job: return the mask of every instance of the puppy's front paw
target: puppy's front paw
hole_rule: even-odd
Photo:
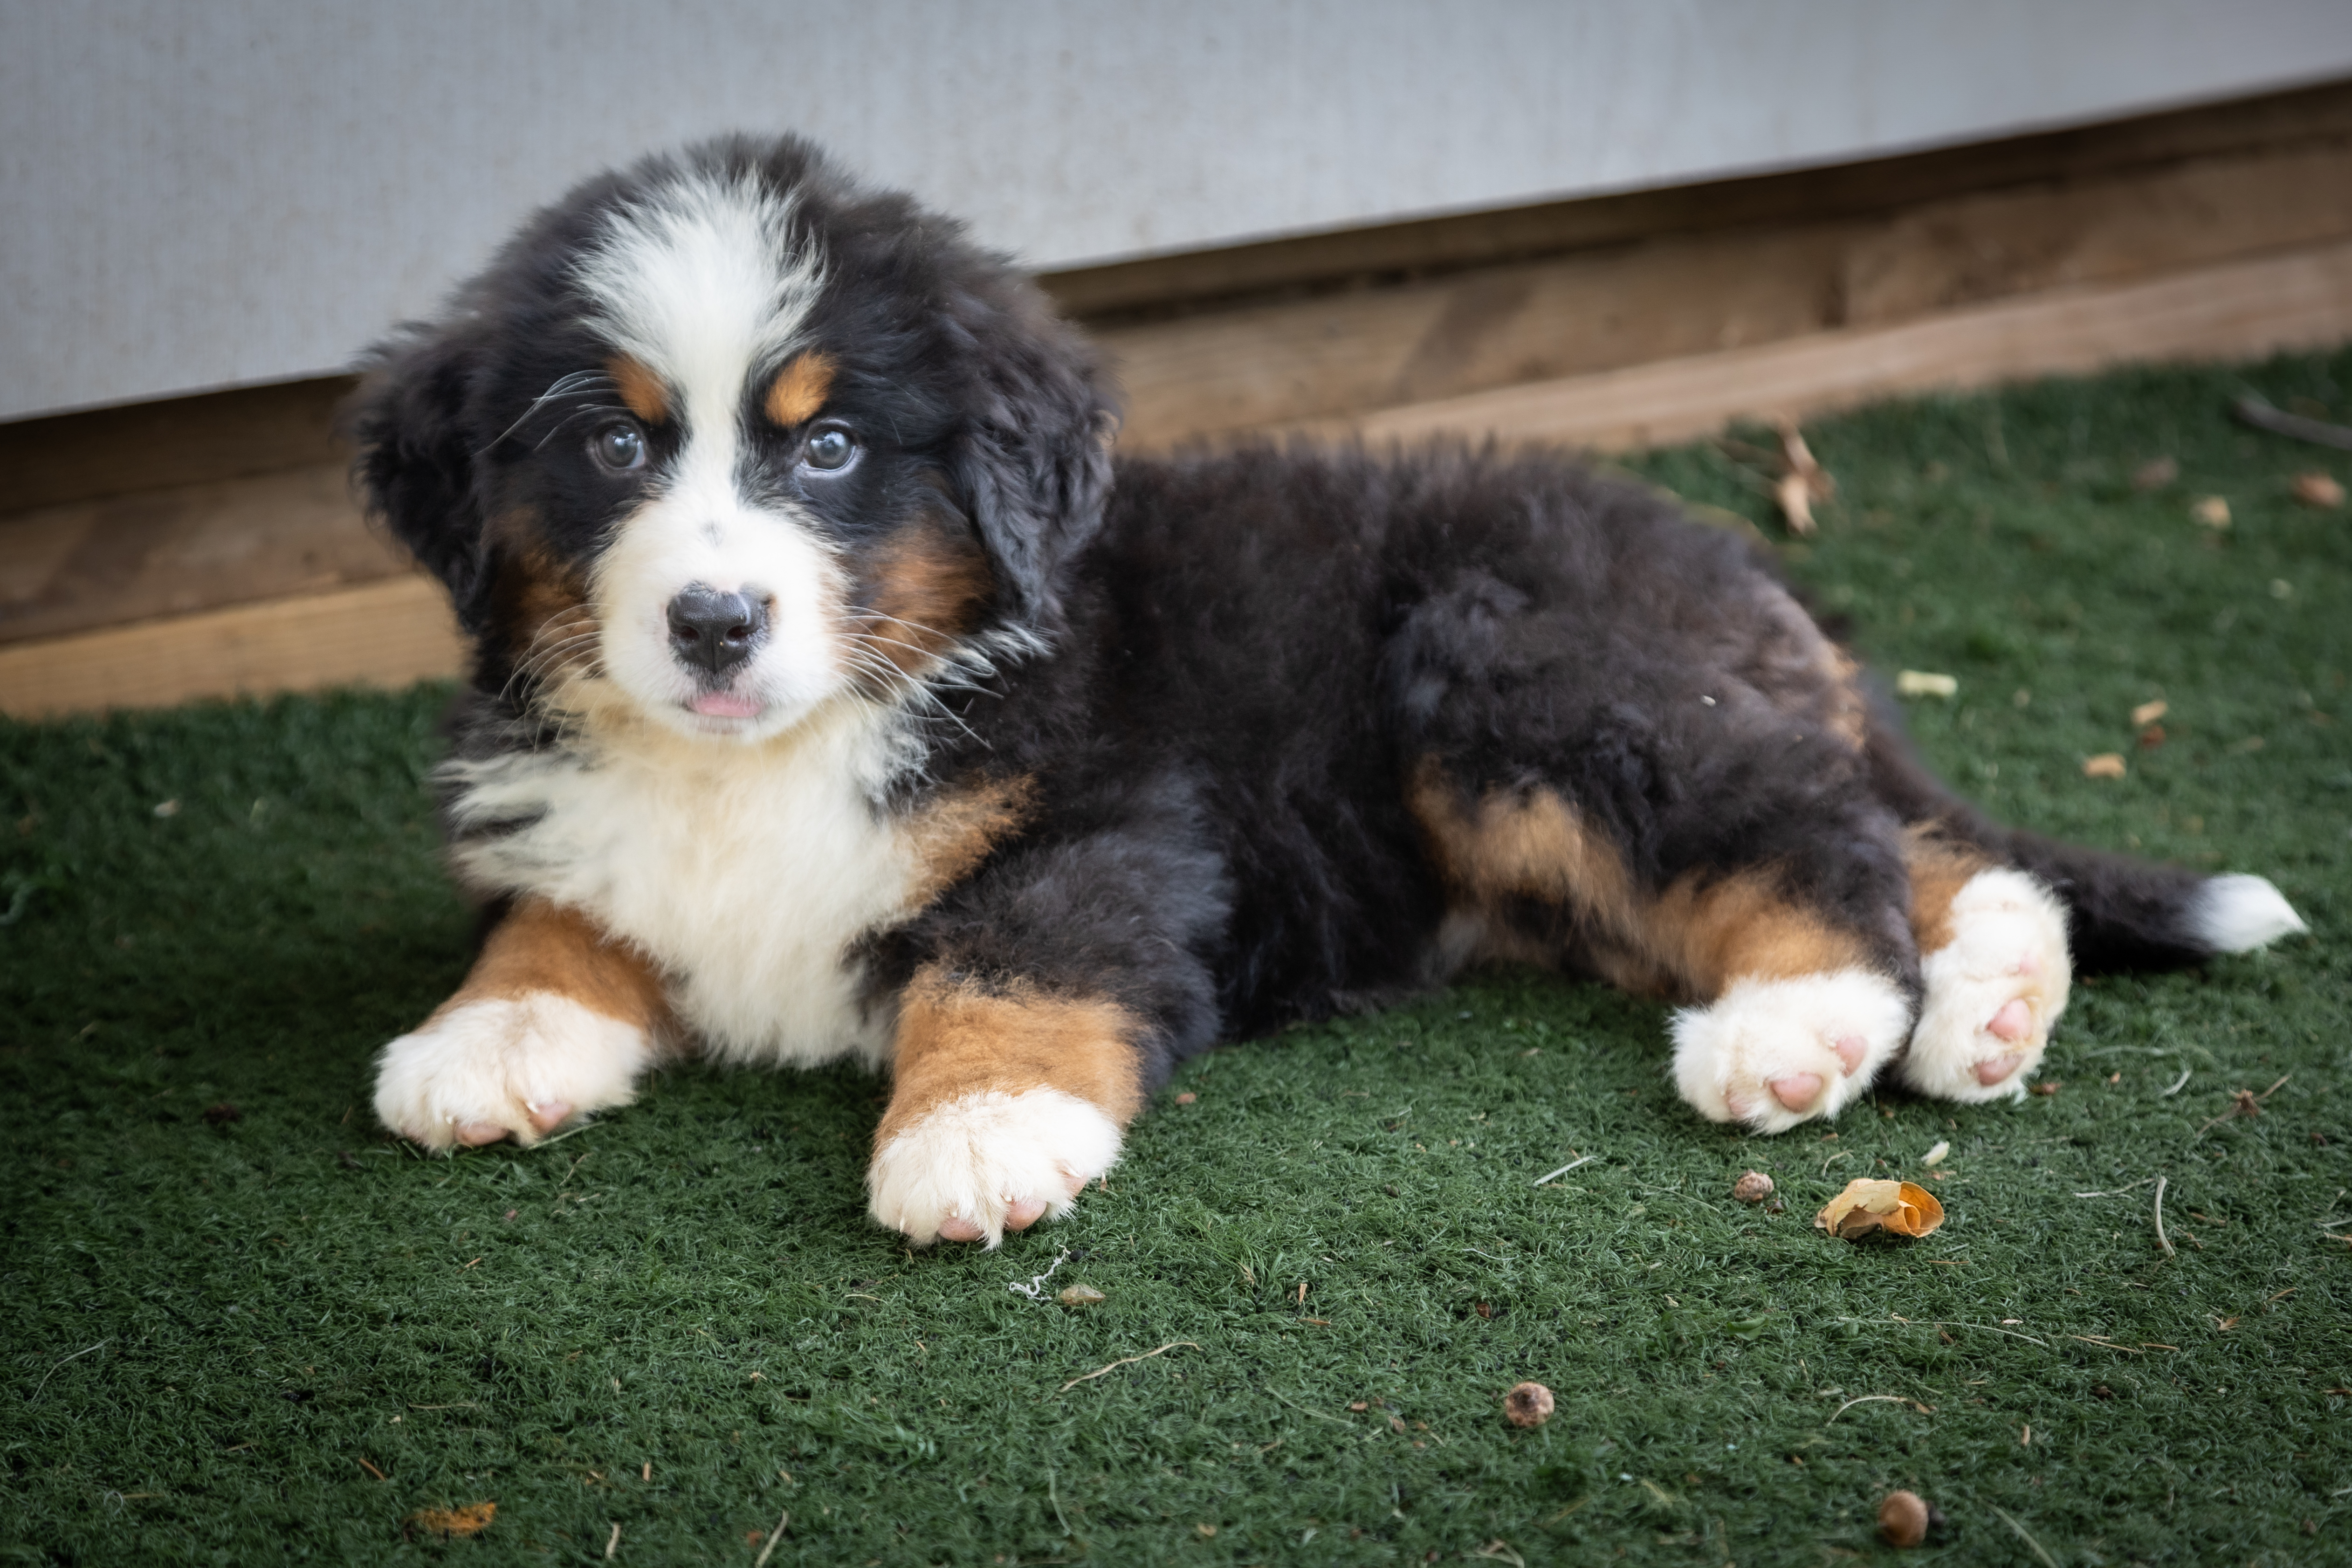
[[[1684,1009],[1673,1020],[1675,1079],[1684,1100],[1712,1121],[1742,1121],[1757,1131],[1780,1132],[1810,1119],[1832,1117],[1866,1089],[1877,1070],[1902,1043],[1909,1022],[1909,1008],[1899,988],[1880,975],[1855,970],[1777,980],[1741,980],[1706,1007]]]
[[[1016,1093],[992,1090],[972,1093],[932,1108],[880,1144],[867,1175],[871,1216],[918,1242],[984,1240],[991,1249],[1000,1245],[1004,1230],[1024,1230],[1042,1216],[1066,1214],[1084,1184],[1107,1172],[1119,1153],[1122,1132],[1111,1117],[1084,1099],[1042,1087]]]
[[[573,1116],[629,1102],[636,1078],[649,1063],[653,1045],[642,1028],[600,1015],[554,993],[532,992],[515,998],[462,1002],[438,1014],[415,1032],[393,1039],[381,1055],[374,1108],[383,1124],[416,1142],[437,1150],[488,1143],[509,1136],[527,1146]]]
[[[1966,1102],[2020,1097],[2044,1056],[2051,1029],[2068,1000],[2071,971],[2064,911],[2053,894],[2024,872],[2003,868],[1979,872],[1960,889],[1948,907],[1953,940],[1923,959],[1923,1011],[1899,1072],[1905,1083],[1921,1093]]]

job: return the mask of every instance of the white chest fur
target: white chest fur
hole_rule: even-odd
[[[476,885],[576,906],[645,951],[673,975],[671,1000],[684,1024],[714,1053],[734,1060],[814,1064],[854,1053],[878,1063],[887,1047],[888,1018],[866,1016],[845,951],[858,937],[904,916],[919,876],[916,855],[874,804],[891,773],[908,761],[890,719],[862,704],[837,703],[773,742],[746,747],[679,736],[649,728],[592,726],[576,743],[545,752],[451,765],[460,825],[535,817],[529,826],[466,845],[458,867]]]

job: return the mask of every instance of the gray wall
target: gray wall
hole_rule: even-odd
[[[1858,156],[2101,117],[2352,73],[2352,5],[2344,0],[678,0],[675,3],[446,0],[0,0],[0,417],[318,374],[339,367],[391,320],[425,310],[527,210],[599,166],[729,128],[804,130],[867,171],[971,218],[982,237],[1046,267]]]

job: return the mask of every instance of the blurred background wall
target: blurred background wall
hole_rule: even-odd
[[[2338,77],[2352,69],[2352,5],[2343,0],[880,0],[856,5],[782,0],[482,4],[478,1],[0,0],[0,419],[320,374],[341,367],[391,321],[425,311],[530,208],[600,166],[730,129],[805,131],[865,172],[968,217],[982,238],[1046,268],[1958,143]]]

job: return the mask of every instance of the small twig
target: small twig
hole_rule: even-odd
[[[2177,1257],[2176,1249],[2167,1237],[2163,1222],[2162,1208],[2163,1197],[2168,1183],[2166,1178],[2160,1177],[2157,1179],[2153,1210],[2153,1219],[2156,1237],[2166,1258]]]
[[[604,1560],[613,1560],[616,1555],[622,1533],[622,1526],[617,1521],[612,1523],[611,1531],[604,1554]]]
[[[1539,1187],[1574,1170],[1601,1157],[1597,1154],[1580,1158],[1536,1180],[1532,1184]]]
[[[753,1563],[753,1568],[765,1568],[789,1521],[789,1510],[781,1514],[777,1524],[770,1533],[768,1540]]]
[[[2148,1185],[2159,1178],[2150,1177],[2127,1184],[2125,1188],[2086,1192],[2076,1192],[2072,1194],[2078,1198],[2089,1198],[2111,1195],[2120,1195],[2142,1186]]]
[[[1149,1352],[1118,1360],[1086,1374],[1071,1379],[1057,1390],[1057,1394],[1066,1392],[1078,1384],[1098,1378],[1121,1366],[1133,1363],[1162,1354],[1168,1351],[1182,1346],[1201,1348],[1196,1342],[1179,1341],[1170,1342]]]
[[[2051,1555],[2024,1528],[2018,1521],[1996,1505],[1986,1503],[1987,1507],[2003,1521],[2033,1552],[2048,1568],[2060,1568]]]
[[[1069,1537],[1072,1533],[1058,1502],[1055,1474],[1053,1468],[1048,1467],[1048,1489],[1049,1500],[1065,1537]]]
[[[357,1458],[356,1462],[378,1481],[385,1481],[389,1478],[383,1471],[363,1458]]]
[[[1303,1414],[1340,1425],[1352,1430],[1356,1429],[1354,1424],[1340,1417],[1316,1411],[1294,1401],[1269,1387],[1263,1387],[1263,1392]]]
[[[1892,1402],[1908,1404],[1916,1404],[1906,1396],[1891,1395],[1869,1395],[1851,1399],[1841,1405],[1825,1424],[1832,1423],[1847,1409],[1863,1403],[1876,1402]]]
[[[2097,1337],[2069,1334],[2065,1337],[2125,1353],[2144,1354],[2145,1351],[2115,1343],[2103,1337]]]
[[[2166,1089],[2160,1092],[2158,1098],[2167,1098],[2177,1092],[2185,1086],[2191,1077],[2193,1068],[2184,1066],[2183,1071],[2179,1079]]]
[[[2352,427],[2297,416],[2277,409],[2257,395],[2248,394],[2233,401],[2232,412],[2240,421],[2255,427],[2313,444],[2352,450]]]
[[[37,1385],[31,1395],[27,1395],[27,1404],[37,1399],[51,1376],[66,1363],[98,1351],[111,1342],[110,1337],[62,1358],[51,1367]]]
[[[413,1411],[436,1411],[459,1408],[467,1409],[479,1408],[478,1405],[469,1402],[449,1404],[435,1405],[410,1405],[406,1407]]]

